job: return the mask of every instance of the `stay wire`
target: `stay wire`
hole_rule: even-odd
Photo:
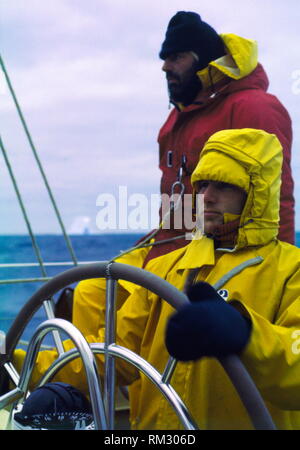
[[[38,245],[30,223],[26,210],[19,188],[13,171],[4,146],[0,135],[0,146],[7,168],[14,187],[15,192],[27,227],[28,232],[30,236],[35,253],[41,269],[42,274],[45,278],[47,276],[40,250]]]
[[[0,54],[0,64],[2,69],[5,76],[6,81],[14,102],[20,119],[36,162],[43,180],[51,202],[64,237],[67,246],[74,264],[77,265],[77,258],[74,251],[72,244],[68,235],[67,235],[65,227],[60,213],[53,195],[48,181],[44,170],[40,160],[35,146],[24,117],[11,82],[7,71],[2,58]]]
[[[176,204],[172,199],[169,210],[167,212],[164,216],[157,229],[155,229],[152,233],[139,243],[135,246],[133,246],[126,250],[113,257],[109,262],[110,263],[121,257],[134,251],[138,249],[143,248],[159,245],[183,238],[186,235],[181,235],[171,238],[159,241],[154,242],[150,242],[158,233],[163,227],[169,217],[173,211],[176,211],[179,205],[183,194],[184,190],[183,188],[176,202]]]

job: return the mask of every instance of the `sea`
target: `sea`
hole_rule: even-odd
[[[43,277],[40,267],[14,267],[13,264],[20,263],[37,263],[37,258],[29,236],[15,235],[2,235],[0,239],[0,331],[2,336],[6,334],[21,308],[41,286],[43,282],[11,282],[14,280],[39,278]],[[132,247],[143,235],[127,233],[125,234],[114,234],[92,235],[86,234],[69,236],[76,257],[79,262],[93,262],[110,260],[122,251]],[[72,262],[71,256],[63,236],[59,235],[35,235],[37,246],[40,252],[43,263],[64,262]],[[37,325],[47,318],[44,309],[40,308],[25,328],[22,340],[28,341]],[[46,277],[52,277],[61,272],[69,269],[73,266],[64,266],[54,267],[45,265]],[[12,266],[5,268],[3,264],[11,264]],[[54,297],[55,302],[60,293]]]
[[[29,236],[15,235],[0,236],[0,329],[1,335],[5,335],[22,307],[41,286],[42,282],[11,282],[17,279],[29,279],[42,277],[40,267],[3,267],[3,264],[26,263],[36,263],[37,259]],[[121,252],[133,246],[142,236],[141,234],[128,234],[78,235],[69,236],[78,262],[93,262],[109,260]],[[70,262],[71,258],[63,236],[57,235],[37,235],[36,240],[43,262]],[[28,341],[37,325],[46,319],[44,308],[40,309],[27,325],[23,334],[22,340]],[[47,277],[52,277],[61,272],[70,268],[70,266],[46,266]],[[296,232],[296,245],[300,248],[300,232]],[[55,302],[58,297],[54,297]]]

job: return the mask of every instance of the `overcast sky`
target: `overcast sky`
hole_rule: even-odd
[[[298,0],[247,0],[216,0],[212,2],[168,0],[52,0],[47,2],[39,0],[0,0],[1,53],[64,221],[69,232],[81,232],[83,224],[88,224],[93,232],[97,232],[96,217],[99,210],[96,200],[100,193],[118,194],[118,186],[127,186],[128,193],[157,194],[159,189],[157,134],[169,112],[166,85],[158,54],[169,18],[179,10],[196,11],[220,33],[228,32],[258,40],[259,59],[267,71],[270,82],[269,91],[277,96],[289,111],[294,125],[293,166],[297,207],[297,229],[300,229],[300,112],[300,57],[299,20],[300,4]],[[57,233],[59,229],[38,171],[33,167],[33,159],[8,90],[0,75],[0,132],[14,169],[34,230],[40,233]],[[0,154],[0,234],[27,232],[3,159]]]

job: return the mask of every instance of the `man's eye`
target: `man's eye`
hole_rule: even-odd
[[[217,183],[216,184],[216,188],[220,190],[223,190],[228,189],[232,187],[230,184],[223,182],[219,182]]]
[[[199,181],[197,188],[198,186],[198,191],[202,190],[206,188],[207,188],[208,184],[208,182],[204,181],[200,182]]]
[[[177,53],[170,55],[169,59],[173,62],[178,60],[182,58],[185,55],[182,53]]]

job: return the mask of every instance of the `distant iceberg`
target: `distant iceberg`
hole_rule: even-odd
[[[86,234],[91,234],[91,230],[90,226],[91,218],[87,216],[77,216],[73,221],[69,229],[68,230],[68,234],[83,234],[88,235]]]

